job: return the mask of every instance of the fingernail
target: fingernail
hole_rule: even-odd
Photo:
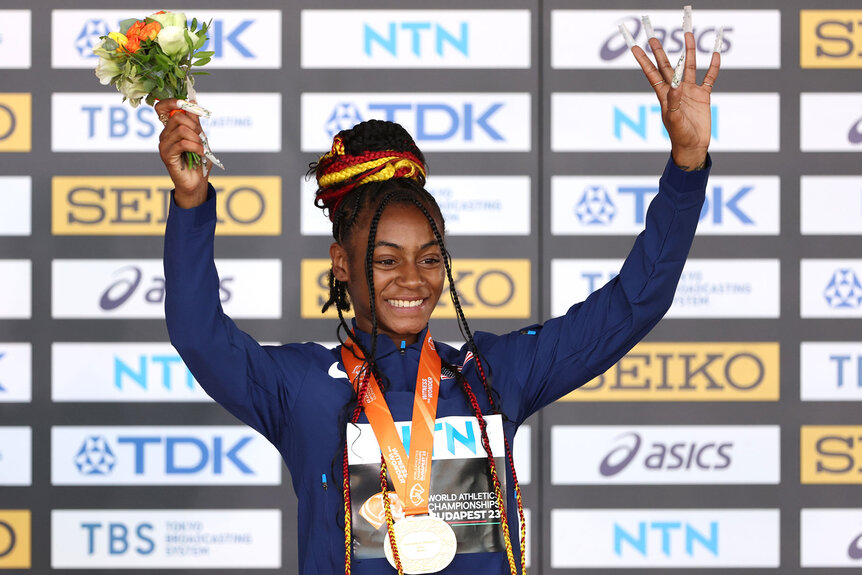
[[[681,82],[683,74],[685,62],[685,53],[681,54],[677,64],[674,70],[673,79],[672,77],[671,85],[673,88],[677,88]]]
[[[718,28],[713,49],[713,52],[721,52],[723,41],[723,26]]]
[[[619,23],[618,27],[621,34],[624,38],[628,48],[630,49],[634,47],[636,43],[633,37],[628,29],[624,23]]]
[[[649,16],[644,14],[641,18],[645,32],[648,39],[655,37],[655,33]]]
[[[693,32],[692,21],[692,9],[691,5],[685,5],[684,8],[683,27],[684,33],[689,33]]]

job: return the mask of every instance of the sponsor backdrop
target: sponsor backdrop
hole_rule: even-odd
[[[335,321],[320,314],[327,265],[328,225],[311,200],[314,186],[302,177],[336,132],[366,118],[392,119],[406,126],[429,156],[429,186],[446,216],[456,284],[474,329],[506,332],[559,314],[616,275],[654,197],[669,145],[654,98],[616,29],[624,21],[643,46],[646,38],[639,16],[648,13],[673,62],[682,49],[681,4],[658,0],[634,10],[595,0],[391,2],[249,0],[243,10],[227,0],[190,0],[179,7],[128,1],[3,0],[0,20],[0,569],[47,574],[60,571],[290,573],[296,571],[296,500],[278,454],[262,438],[212,403],[168,343],[163,318],[164,282],[160,259],[170,186],[156,152],[160,125],[151,107],[130,108],[96,80],[91,47],[125,18],[173,8],[212,22],[210,75],[199,80],[200,100],[216,114],[203,125],[228,172],[215,174],[220,222],[216,244],[223,308],[260,341],[335,341]],[[528,514],[529,556],[532,573],[624,573],[673,568],[690,572],[833,573],[835,568],[862,567],[862,415],[862,337],[855,321],[862,316],[862,177],[858,168],[862,142],[862,11],[843,1],[738,2],[715,0],[694,15],[699,66],[706,66],[718,25],[724,27],[723,67],[713,100],[713,172],[695,243],[668,318],[614,367],[533,418],[513,445]],[[434,316],[435,334],[446,342],[460,338],[451,304],[443,301]]]

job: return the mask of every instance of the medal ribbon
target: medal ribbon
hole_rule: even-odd
[[[415,387],[409,457],[406,452],[385,399],[373,374],[367,374],[369,379],[364,398],[359,398],[382,452],[397,493],[403,504],[406,515],[428,514],[432,454],[436,413],[441,374],[441,361],[430,334],[427,330],[421,353]],[[366,375],[363,369],[364,359],[360,351],[355,357],[354,350],[342,346],[342,361],[356,390]]]

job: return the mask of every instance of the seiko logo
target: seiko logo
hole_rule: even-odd
[[[579,389],[578,393],[600,390],[606,386],[608,390],[694,390],[701,389],[718,391],[729,387],[741,391],[751,391],[758,387],[764,380],[766,373],[766,367],[762,359],[753,353],[739,352],[730,355],[723,353],[669,353],[645,354],[629,353],[604,374],[597,377],[590,383]],[[650,372],[658,377],[641,377],[640,372],[651,366]],[[671,373],[682,375],[672,378]]]
[[[713,442],[699,443],[691,441],[680,441],[672,443],[652,442],[643,455],[642,466],[648,470],[687,470],[692,469],[707,470],[712,469],[719,470],[728,468],[731,464],[730,451],[733,446],[732,442]],[[610,451],[600,463],[600,472],[602,476],[609,477],[615,476],[625,470],[639,454],[642,443],[641,435],[633,431],[617,438],[624,442],[630,439],[630,444],[623,444]]]
[[[403,22],[390,22],[383,24],[363,23],[363,50],[367,56],[372,56],[375,47],[397,57],[399,53],[399,38],[403,38],[410,47],[410,52],[417,57],[433,52],[442,57],[444,53],[444,46],[461,53],[465,56],[469,56],[469,27],[467,22],[461,22],[457,30],[448,29],[438,22],[424,21],[405,21]]]
[[[144,279],[142,270],[136,266],[127,266],[116,271],[113,275],[121,277],[105,289],[100,298],[99,303],[100,308],[105,311],[111,311],[120,307],[137,293],[139,286],[144,301],[150,304],[163,304],[165,294],[165,281],[163,277],[156,276]],[[228,285],[234,281],[234,277],[221,277],[219,283],[221,303],[226,303],[230,301],[232,294]]]
[[[0,559],[1,559],[11,554],[15,549],[17,542],[17,536],[13,527],[8,523],[6,521],[0,520]]]
[[[847,268],[843,268],[835,271],[829,281],[823,293],[823,295],[829,307],[841,309],[854,309],[859,308],[862,303],[862,284],[854,270]]]
[[[371,117],[394,122],[405,123],[405,116],[412,116],[407,123],[414,126],[413,135],[417,143],[449,140],[457,137],[468,142],[473,141],[479,131],[495,142],[506,140],[490,122],[493,115],[504,106],[503,102],[492,103],[483,108],[477,108],[471,103],[465,103],[459,106],[441,102],[418,103],[400,102],[372,102],[366,105]],[[342,102],[335,106],[324,127],[330,138],[343,129],[347,129],[364,120],[357,106],[349,102]],[[432,117],[438,120],[436,131],[432,131]],[[445,126],[439,128],[440,122]]]
[[[15,132],[17,121],[15,113],[10,107],[0,103],[0,141],[6,140]]]
[[[667,28],[655,24],[654,28],[656,36],[661,42],[666,52],[673,54],[682,52],[684,48],[684,33],[682,27]],[[623,55],[627,55],[629,51],[624,41],[618,33],[610,34],[600,49],[600,56],[603,61],[614,61]],[[703,54],[711,54],[717,30],[715,27],[706,27],[693,29],[697,51]],[[640,17],[632,15],[619,21],[625,24],[638,42],[642,45],[646,44],[646,34],[642,34],[642,25]],[[724,27],[724,40],[722,52],[730,50],[732,45],[733,27]]]

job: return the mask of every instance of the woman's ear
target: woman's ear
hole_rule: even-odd
[[[347,252],[338,242],[333,242],[330,247],[330,254],[332,265],[333,274],[335,279],[342,282],[348,282],[350,276],[349,271],[349,260]]]

